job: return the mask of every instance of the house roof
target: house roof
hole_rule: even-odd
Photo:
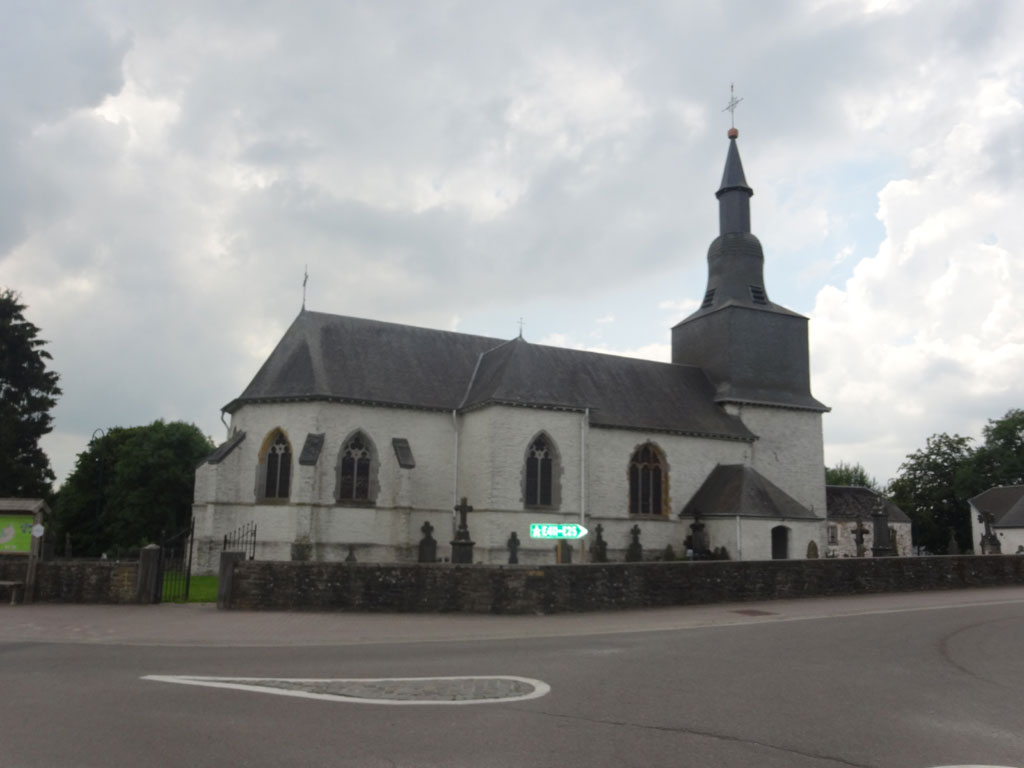
[[[891,523],[912,523],[909,518],[895,503],[868,488],[856,486],[838,486],[830,485],[826,487],[827,516],[830,521],[845,522],[855,522],[859,516],[865,523],[870,521],[879,499],[883,499],[885,510]]]
[[[680,513],[680,517],[691,517],[698,513],[705,517],[737,516],[779,519],[821,519],[818,515],[806,508],[781,489],[748,465],[718,465],[709,475],[697,492]]]
[[[981,512],[993,514],[994,525],[1000,527],[1004,525],[1004,519],[1009,517],[1009,513],[1024,499],[1024,485],[1014,485],[1012,486],[999,486],[991,488],[973,497],[969,501],[974,508]],[[1012,527],[1024,526],[1024,510],[1014,514],[1013,519],[1020,521]]]
[[[1022,496],[1005,514],[994,523],[994,527],[999,528],[1020,528],[1024,527],[1024,496]]]
[[[756,439],[738,418],[732,417],[714,402],[714,387],[701,368],[532,344],[520,338],[511,341],[329,314],[302,311],[242,395],[223,408],[232,413],[245,404],[294,400],[328,400],[433,410],[467,410],[497,404],[589,411],[591,425],[673,432],[748,441]]]
[[[13,498],[0,498],[0,514],[8,513],[34,514],[40,511],[48,514],[50,510],[45,500],[39,499]]]

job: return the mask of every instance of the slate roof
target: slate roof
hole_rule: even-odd
[[[697,492],[680,513],[680,517],[692,517],[696,512],[705,517],[736,516],[779,519],[802,519],[819,520],[818,516],[803,506],[784,491],[747,465],[718,465],[709,475]]]
[[[987,490],[969,500],[972,505],[980,511],[992,514],[994,521],[993,526],[999,528],[1011,528],[1024,527],[1024,485],[998,486]]]
[[[217,464],[224,460],[246,437],[246,433],[242,430],[232,435],[229,439],[219,446],[210,454],[200,462],[200,466],[205,463],[213,464]]]
[[[223,408],[232,413],[244,403],[296,399],[321,399],[440,410],[457,409],[468,387],[479,355],[503,342],[497,339],[315,312],[302,311],[241,396]]]
[[[1024,497],[1021,497],[1001,519],[994,523],[994,527],[999,528],[1024,528]]]
[[[754,437],[742,423],[714,404],[715,389],[704,371],[694,366],[674,365],[591,352],[530,344],[521,339],[515,339],[483,354],[478,369],[463,406],[467,410],[489,404],[527,405],[578,410],[590,408],[590,424],[599,426],[656,430],[750,440]]]
[[[326,400],[434,410],[467,410],[497,404],[589,411],[591,425],[671,432],[749,441],[756,439],[748,429],[714,402],[714,386],[700,368],[531,344],[519,338],[511,341],[322,313],[302,311],[242,395],[223,408],[232,413],[246,403],[298,400]]]
[[[1011,511],[1015,511],[1013,519],[1019,521],[1011,527],[1024,526],[1024,507],[1018,511],[1014,510],[1024,498],[1024,485],[1015,485],[1013,486],[999,486],[991,488],[973,497],[968,501],[979,511],[993,514],[995,526],[1004,526],[1004,520],[1010,516]]]
[[[827,485],[826,490],[827,516],[830,521],[854,523],[859,515],[865,524],[869,523],[880,495],[871,489],[857,486],[841,486]],[[889,523],[911,523],[910,518],[890,499],[884,498],[884,510],[888,513]]]

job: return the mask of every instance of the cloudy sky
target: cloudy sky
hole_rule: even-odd
[[[0,285],[18,290],[46,340],[64,391],[45,447],[61,480],[95,429],[182,418],[221,442],[220,408],[240,393],[302,306],[302,274],[307,264],[309,309],[509,338],[523,326],[526,340],[668,360],[670,327],[696,307],[705,290],[707,247],[717,233],[716,190],[727,150],[729,85],[735,81],[740,148],[753,197],[753,229],[765,246],[767,291],[773,300],[811,317],[812,391],[834,410],[825,417],[826,462],[859,462],[883,482],[934,432],[979,435],[984,422],[1024,403],[1024,45],[1024,3],[998,0],[613,1],[199,2],[12,2],[0,4]]]

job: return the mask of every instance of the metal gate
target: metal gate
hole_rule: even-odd
[[[186,529],[168,538],[164,538],[161,544],[160,573],[159,579],[161,586],[158,602],[187,602],[189,597],[190,576],[194,527],[194,518]]]

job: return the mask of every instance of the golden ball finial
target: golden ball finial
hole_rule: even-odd
[[[735,127],[731,127],[728,132],[728,139],[736,139],[738,136],[738,131]]]

